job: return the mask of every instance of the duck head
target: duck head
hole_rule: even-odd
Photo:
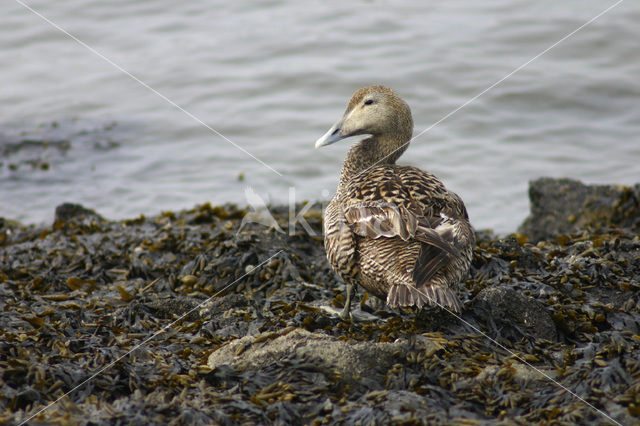
[[[358,90],[354,93],[341,119],[336,122],[325,134],[316,141],[315,148],[329,145],[348,137],[360,135],[371,135],[373,139],[393,139],[400,143],[410,140],[413,129],[413,122],[409,106],[389,88],[382,86],[370,86]]]

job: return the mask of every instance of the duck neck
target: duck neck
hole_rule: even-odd
[[[338,189],[342,189],[346,187],[350,181],[358,175],[375,166],[395,164],[397,160],[407,148],[410,141],[411,135],[397,138],[391,138],[380,136],[372,136],[355,143],[348,152],[343,165]]]

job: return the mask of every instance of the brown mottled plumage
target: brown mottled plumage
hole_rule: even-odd
[[[324,219],[325,247],[329,262],[347,284],[347,299],[342,316],[348,317],[353,287],[358,283],[372,294],[386,301],[389,307],[439,305],[460,312],[460,303],[456,294],[457,285],[468,270],[475,238],[465,207],[459,196],[448,190],[434,175],[411,166],[399,166],[394,163],[407,148],[414,130],[410,107],[390,89],[382,86],[371,86],[355,91],[343,116],[327,133],[316,142],[316,148],[330,144],[347,137],[358,135],[370,135],[352,146],[344,162],[337,191],[326,210]]]

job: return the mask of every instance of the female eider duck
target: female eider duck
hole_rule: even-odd
[[[344,162],[336,194],[326,208],[324,220],[324,243],[328,261],[346,283],[347,297],[341,317],[348,318],[354,285],[359,284],[372,294],[383,300],[391,307],[437,305],[460,313],[461,308],[456,292],[459,282],[468,271],[475,239],[464,203],[458,195],[446,189],[440,180],[432,174],[410,166],[401,166],[394,164],[408,146],[413,133],[413,122],[410,107],[390,89],[382,86],[369,86],[356,91],[352,97],[343,116],[314,146],[318,148],[351,136],[369,135],[351,147]]]

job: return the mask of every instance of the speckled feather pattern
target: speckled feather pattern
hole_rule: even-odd
[[[392,307],[409,306],[442,305],[455,311],[461,310],[456,291],[460,281],[468,271],[475,239],[465,206],[459,196],[445,188],[441,181],[432,174],[413,167],[396,165],[395,161],[408,146],[412,129],[412,122],[408,106],[388,89],[376,86],[356,92],[345,112],[345,117],[362,116],[367,112],[363,103],[371,91],[389,110],[389,132],[378,132],[354,145],[345,159],[337,192],[326,209],[324,221],[325,233],[325,247],[329,262],[347,284],[360,285]]]

